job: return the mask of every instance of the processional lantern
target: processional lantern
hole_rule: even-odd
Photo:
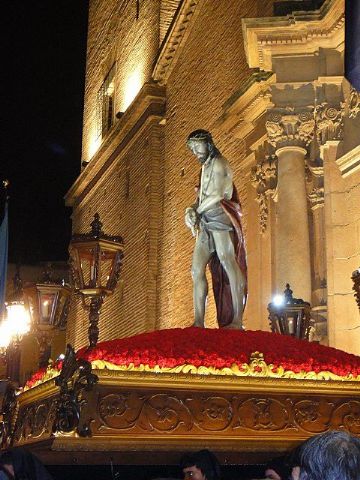
[[[50,358],[51,348],[51,343],[57,331],[62,330],[66,327],[66,322],[69,309],[71,289],[69,285],[66,284],[64,280],[58,281],[53,280],[51,271],[46,269],[41,280],[37,283],[27,284],[24,288],[24,295],[29,307],[31,317],[32,327],[40,347],[39,363],[39,367],[46,367]]]
[[[30,316],[25,304],[22,285],[22,282],[18,266],[13,280],[14,290],[6,303],[6,318],[1,322],[0,329],[0,353],[5,358],[7,367],[6,376],[15,382],[19,382],[20,376],[20,344],[22,339],[30,330]]]
[[[105,297],[113,293],[119,279],[123,255],[123,242],[122,237],[106,235],[102,230],[102,224],[98,213],[97,212],[91,225],[91,231],[86,234],[73,234],[69,248],[71,273],[76,293],[80,295],[82,299],[82,303],[85,309],[89,310],[89,326],[88,335],[90,347],[94,347],[97,343],[99,335],[99,330],[98,326],[100,310]]]
[[[360,311],[360,268],[356,270],[355,270],[352,275],[352,279],[354,284],[353,286],[354,294],[359,309]]]
[[[286,288],[283,295],[275,296],[273,302],[268,305],[269,316],[271,331],[273,332],[296,337],[300,339],[304,339],[309,340],[310,331],[311,329],[310,304],[301,299],[293,298],[293,292],[290,288],[290,284],[286,284]]]

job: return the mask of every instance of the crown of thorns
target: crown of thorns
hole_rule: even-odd
[[[187,141],[187,145],[194,141],[204,141],[204,140],[208,142],[213,143],[211,133],[205,130],[196,130],[189,134]]]

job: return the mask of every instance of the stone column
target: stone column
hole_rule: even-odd
[[[275,288],[278,293],[283,291],[286,283],[290,283],[296,297],[311,302],[311,268],[308,211],[307,196],[305,180],[305,156],[307,152],[306,147],[313,138],[314,126],[313,111],[307,108],[299,112],[292,109],[276,109],[271,112],[266,123],[269,142],[275,147],[278,160],[277,198],[275,272]]]

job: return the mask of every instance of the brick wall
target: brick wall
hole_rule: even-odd
[[[73,216],[73,229],[77,232],[84,232],[90,230],[89,225],[97,211],[100,215],[104,232],[110,234],[122,235],[124,239],[124,260],[120,283],[114,294],[104,301],[100,318],[100,340],[116,338],[154,329],[156,320],[157,272],[157,260],[159,223],[162,204],[162,139],[161,126],[157,124],[149,126],[137,137],[128,151],[117,159],[111,168],[92,191],[76,209]],[[87,343],[88,318],[79,299],[74,301],[70,322],[73,326],[68,329],[69,340],[75,344],[77,348]]]
[[[244,212],[244,225],[246,234],[248,214],[248,200],[247,196],[249,177],[242,167],[241,162],[244,157],[246,146],[243,141],[230,138],[227,132],[220,131],[214,126],[222,111],[222,106],[231,95],[238,90],[241,84],[251,73],[247,65],[244,51],[241,24],[241,17],[257,17],[259,5],[255,2],[241,1],[228,1],[225,10],[222,3],[209,0],[202,4],[202,9],[167,84],[167,107],[165,176],[164,231],[162,236],[161,263],[161,291],[168,292],[160,298],[159,327],[189,326],[193,322],[192,305],[192,283],[190,275],[191,258],[194,242],[189,231],[184,224],[184,210],[194,202],[194,186],[197,182],[199,167],[196,160],[185,146],[186,138],[191,131],[201,128],[210,130],[218,147],[228,159],[235,173],[234,179],[239,192]],[[207,316],[209,325],[215,326],[215,310],[212,295],[210,295]],[[271,1],[262,6],[270,11]],[[251,217],[257,222],[257,213]]]
[[[136,20],[136,2],[128,0],[90,0],[88,40],[87,65],[85,93],[83,140],[83,150],[82,159],[88,161],[92,158],[98,144],[96,132],[96,96],[110,68],[115,64],[115,113],[124,111],[144,83],[150,79],[154,60],[157,54],[159,45],[159,34],[160,0],[142,1],[140,5],[139,18]]]

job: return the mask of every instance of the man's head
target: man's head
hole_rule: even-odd
[[[360,440],[346,432],[340,431],[331,431],[311,438],[302,445],[299,454],[299,472],[294,471],[292,479],[296,480],[296,474],[300,473],[299,480],[360,480]]]
[[[214,454],[208,450],[204,449],[194,453],[190,453],[183,456],[180,462],[180,466],[183,472],[185,480],[219,480],[220,476],[220,466],[218,461]]]
[[[205,163],[209,156],[214,156],[218,151],[214,144],[212,137],[210,132],[203,130],[199,129],[192,132],[188,137],[187,141],[187,145],[194,155],[198,158],[201,163]]]

